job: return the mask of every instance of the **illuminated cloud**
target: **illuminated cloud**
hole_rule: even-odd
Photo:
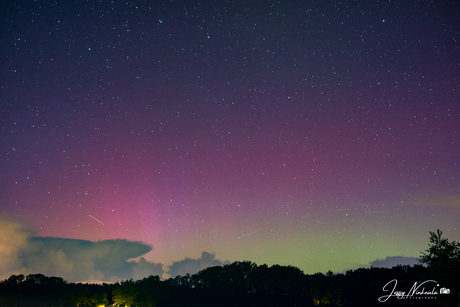
[[[133,264],[133,274],[132,278],[135,280],[138,280],[151,275],[157,275],[161,277],[162,277],[163,273],[163,269],[162,264],[156,264],[152,262],[147,261],[145,258],[141,257],[138,262],[129,262]]]
[[[21,225],[12,221],[0,220],[0,277],[10,276],[14,272],[20,272],[22,268],[20,260],[18,258],[18,254],[19,250],[27,246],[27,242],[29,238],[33,233]]]
[[[68,239],[49,237],[37,237],[19,224],[12,222],[0,221],[0,268],[1,278],[4,279],[11,275],[20,273],[25,274],[39,273],[49,276],[59,276],[69,281],[114,281],[135,278],[141,278],[151,275],[163,275],[162,265],[149,262],[142,258],[138,261],[127,261],[130,259],[142,256],[153,249],[142,242],[135,242],[119,239],[94,242],[85,240]]]
[[[398,265],[408,265],[412,266],[416,264],[418,264],[417,258],[413,257],[393,256],[389,256],[384,259],[380,259],[370,262],[370,266],[376,267],[391,268]]]
[[[194,274],[208,267],[217,266],[222,266],[230,262],[223,262],[215,258],[215,254],[211,254],[207,252],[202,252],[201,258],[197,259],[186,258],[183,260],[175,262],[169,267],[168,273],[170,277],[174,277],[178,275],[182,276],[188,273],[190,274]]]

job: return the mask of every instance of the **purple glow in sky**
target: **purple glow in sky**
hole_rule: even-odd
[[[125,277],[178,272],[179,262],[193,270],[220,263],[247,260],[258,263],[293,265],[308,273],[355,269],[389,257],[417,257],[427,248],[429,232],[440,228],[449,239],[460,241],[460,170],[459,5],[455,2],[312,2],[307,3],[266,1],[205,3],[182,1],[80,3],[67,1],[5,2],[1,5],[0,154],[0,209],[5,239],[0,251],[5,257],[1,279],[15,272],[50,271],[46,265],[27,266],[23,250],[38,258],[59,259],[55,274],[72,278],[105,280]],[[127,254],[120,262],[143,256],[124,272],[78,275],[70,244],[86,246],[80,259],[88,259],[116,241]],[[49,249],[53,256],[32,252]]]

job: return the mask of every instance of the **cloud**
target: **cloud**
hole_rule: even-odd
[[[144,243],[129,241],[122,239],[98,241],[96,242],[84,240],[49,237],[39,237],[31,230],[18,223],[0,219],[0,279],[6,279],[14,274],[43,274],[47,276],[59,276],[70,282],[110,282],[131,279],[137,280],[152,275],[164,276],[163,264],[148,261],[142,256],[151,251],[152,247]],[[179,275],[194,274],[208,267],[215,266],[222,266],[230,263],[215,259],[215,255],[207,252],[202,252],[201,258],[197,259],[186,258],[180,261],[175,262],[169,267],[168,276],[173,277]],[[139,257],[138,261],[130,260]]]
[[[134,278],[139,279],[151,275],[163,275],[162,265],[149,262],[142,258],[138,261],[128,261],[130,259],[142,256],[152,250],[150,246],[141,242],[134,242],[121,239],[94,242],[85,240],[56,238],[52,237],[38,237],[31,231],[17,223],[8,221],[0,220],[0,278],[4,279],[13,274],[26,274],[39,273],[49,276],[59,276],[69,281],[114,281]]]
[[[408,265],[412,266],[416,264],[418,264],[417,258],[413,257],[393,256],[389,256],[391,257],[387,257],[384,259],[380,259],[370,262],[370,266],[376,267],[391,268],[398,265]]]
[[[188,273],[190,274],[194,274],[208,267],[217,266],[222,266],[230,263],[228,262],[223,262],[215,258],[215,254],[211,254],[207,252],[202,252],[201,258],[197,259],[186,258],[183,260],[175,262],[169,267],[168,273],[170,277],[174,277],[178,275],[182,276]]]
[[[22,267],[20,262],[18,258],[18,254],[19,250],[27,246],[27,242],[29,237],[33,235],[31,231],[19,224],[11,221],[4,220],[0,220],[0,277],[7,275],[9,276],[11,272],[16,271],[21,271]]]
[[[133,266],[133,277],[131,277],[135,280],[141,279],[145,277],[147,277],[151,275],[157,275],[161,277],[162,277],[163,273],[163,271],[162,264],[156,264],[152,262],[147,261],[145,258],[141,257],[137,263]]]

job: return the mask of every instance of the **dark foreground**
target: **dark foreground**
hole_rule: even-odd
[[[342,274],[322,274],[306,275],[296,267],[275,265],[271,267],[264,265],[259,266],[250,262],[237,262],[221,267],[211,267],[192,275],[187,275],[160,281],[159,276],[152,276],[136,281],[130,280],[115,284],[79,284],[69,283],[58,277],[47,277],[41,274],[27,275],[14,275],[0,283],[0,307],[45,306],[60,307],[73,306],[110,306],[114,305],[129,306],[291,306],[459,306],[459,280],[423,266],[398,266],[391,269],[379,268],[360,269]]]

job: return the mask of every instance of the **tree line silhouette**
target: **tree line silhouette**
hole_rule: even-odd
[[[59,277],[48,277],[41,274],[21,275],[13,275],[0,283],[0,307],[45,306],[55,307],[80,306],[117,306],[134,307],[175,306],[332,306],[459,306],[460,274],[460,243],[443,238],[439,229],[436,233],[430,232],[430,246],[418,261],[422,264],[411,266],[398,266],[391,268],[363,268],[348,271],[344,274],[335,274],[330,271],[326,274],[318,273],[311,275],[305,274],[299,269],[293,266],[267,265],[257,265],[249,261],[237,262],[222,266],[209,267],[193,275],[188,274],[163,280],[158,276],[151,276],[135,281],[131,279],[113,284],[95,284],[69,283]],[[427,280],[436,280],[437,286],[431,284],[418,289],[419,293],[400,297],[392,296],[379,300],[392,292],[393,284],[388,282],[396,280],[394,290],[409,292],[416,286]]]

